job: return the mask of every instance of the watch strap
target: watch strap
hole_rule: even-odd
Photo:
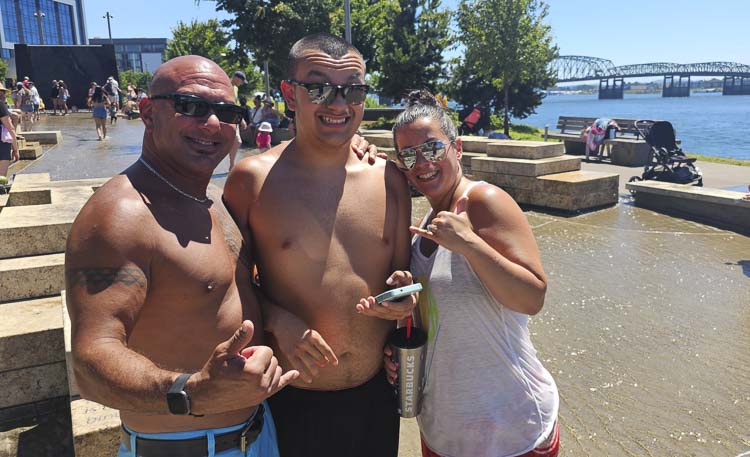
[[[192,373],[183,373],[177,377],[168,391],[169,394],[175,394],[183,391],[186,384]]]

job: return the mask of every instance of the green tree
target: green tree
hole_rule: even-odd
[[[8,63],[4,59],[0,59],[0,80],[4,81],[5,79],[8,67]]]
[[[246,55],[230,47],[230,34],[222,28],[218,20],[212,19],[205,22],[192,21],[189,25],[180,21],[172,31],[173,35],[172,39],[168,40],[165,56],[166,60],[185,55],[199,55],[211,59],[223,68],[230,77],[236,70],[243,70],[249,83],[240,88],[240,94],[249,94],[263,87],[262,77]]]
[[[450,85],[451,95],[463,104],[479,106],[503,115],[503,128],[506,135],[510,133],[509,116],[524,118],[533,113],[535,108],[541,104],[543,96],[542,90],[555,84],[555,74],[549,70],[548,65],[557,55],[557,47],[552,44],[551,28],[542,22],[548,13],[548,6],[541,0],[462,0],[457,13],[460,40],[466,48],[464,57],[457,62]]]
[[[440,0],[399,0],[399,8],[390,10],[386,22],[392,24],[389,30],[382,34],[378,49],[377,62],[381,71],[379,82],[383,95],[397,99],[403,97],[408,90],[427,88],[435,92],[438,84],[445,74],[445,69],[442,53],[451,43],[452,39],[449,32],[450,12],[446,10],[440,11]]]
[[[288,51],[295,42],[306,35],[324,32],[344,37],[344,18],[343,3],[339,0],[216,0],[216,8],[230,14],[232,18],[221,22],[230,32],[230,36],[237,44],[236,52],[252,55],[259,68],[268,60],[271,86],[276,87],[286,75]],[[387,12],[395,8],[396,0],[351,0],[351,19],[353,44],[362,53],[368,67],[368,71],[375,71],[379,69],[376,50],[382,34],[389,30],[386,20]]]
[[[148,72],[139,72],[131,70],[127,70],[119,72],[119,76],[120,80],[119,82],[121,90],[126,89],[128,84],[131,84],[138,88],[148,90],[149,85],[151,80],[152,74]]]

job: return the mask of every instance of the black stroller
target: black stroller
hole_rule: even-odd
[[[651,150],[642,176],[633,176],[628,182],[635,182],[643,180],[652,180],[682,184],[687,184],[699,186],[703,186],[702,174],[699,168],[694,165],[696,158],[688,158],[676,143],[675,131],[671,123],[666,121],[638,120],[634,122],[635,127],[648,144]]]

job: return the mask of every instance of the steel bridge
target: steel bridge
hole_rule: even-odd
[[[609,60],[595,57],[581,56],[560,56],[552,62],[550,68],[557,73],[558,82],[570,82],[596,80],[600,80],[599,98],[623,98],[623,79],[630,77],[642,77],[665,76],[662,95],[666,97],[684,97],[690,94],[690,76],[718,76],[724,78],[723,95],[750,95],[750,65],[731,62],[711,62],[684,64],[661,62],[616,66]]]

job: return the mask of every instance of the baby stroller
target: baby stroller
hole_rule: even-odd
[[[682,184],[689,184],[699,186],[703,186],[702,174],[699,168],[694,165],[696,158],[688,158],[682,150],[676,144],[675,132],[671,123],[666,121],[638,120],[633,124],[640,134],[650,146],[650,154],[642,175],[632,177],[628,182],[635,182],[643,180],[652,180]]]

